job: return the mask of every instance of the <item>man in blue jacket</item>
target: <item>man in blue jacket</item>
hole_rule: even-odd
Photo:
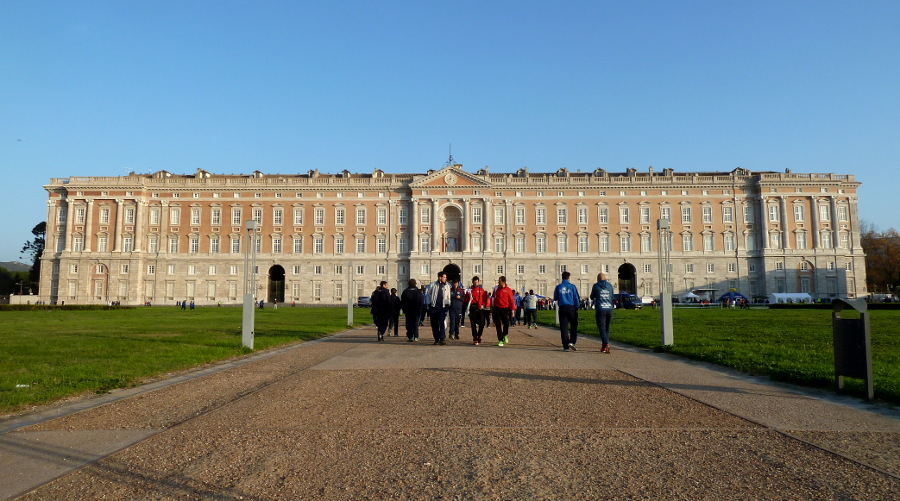
[[[558,306],[561,334],[561,338],[564,351],[576,351],[578,320],[578,309],[580,305],[580,298],[576,287],[569,282],[570,273],[566,271],[562,273],[562,282],[556,286],[553,297]]]
[[[607,277],[605,273],[601,273],[597,275],[598,282],[593,285],[590,297],[593,301],[595,312],[596,321],[602,342],[601,353],[610,353],[609,342],[609,328],[614,307],[613,301],[614,291],[612,284],[607,281]]]

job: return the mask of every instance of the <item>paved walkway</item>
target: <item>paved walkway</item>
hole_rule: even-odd
[[[45,499],[385,499],[662,499],[900,499],[900,418],[865,404],[817,396],[672,357],[613,345],[613,354],[600,354],[599,344],[584,338],[577,352],[562,352],[556,330],[512,328],[510,346],[473,346],[464,339],[435,347],[430,342],[408,343],[402,335],[377,344],[373,328],[367,326],[155,384],[0,423],[0,498]]]

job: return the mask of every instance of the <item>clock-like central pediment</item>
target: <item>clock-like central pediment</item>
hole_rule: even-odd
[[[476,188],[483,187],[487,188],[492,185],[480,177],[461,170],[461,165],[456,165],[448,166],[426,175],[416,178],[409,186],[413,188],[425,189],[430,188],[446,188],[450,189],[459,188]]]

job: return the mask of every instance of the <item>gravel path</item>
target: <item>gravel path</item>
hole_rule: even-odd
[[[509,346],[472,346],[461,339],[440,347],[393,337],[377,344],[372,328],[363,328],[289,349],[268,357],[0,434],[0,497],[28,499],[646,499],[900,499],[900,419],[864,405],[846,405],[701,365],[638,350],[617,349],[605,356],[591,340],[581,340],[578,352],[562,352],[555,330],[513,328]]]

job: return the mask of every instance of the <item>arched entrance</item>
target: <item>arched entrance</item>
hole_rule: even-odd
[[[636,270],[635,266],[629,263],[625,263],[618,268],[618,288],[619,292],[624,292],[634,294],[636,294],[636,288],[637,284],[636,277]]]
[[[447,275],[448,281],[454,281],[459,282],[461,278],[461,270],[459,266],[451,263],[445,266],[442,271]]]
[[[442,246],[440,250],[446,252],[462,252],[462,243],[461,239],[462,227],[461,223],[462,219],[462,213],[457,207],[449,206],[444,209],[442,218],[443,226],[441,234],[442,240]]]
[[[268,271],[268,287],[267,302],[276,302],[283,303],[285,295],[285,269],[279,265],[273,265]]]

